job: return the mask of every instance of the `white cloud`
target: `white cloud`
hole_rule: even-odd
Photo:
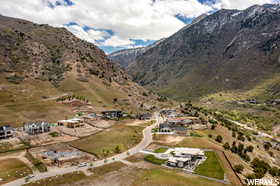
[[[81,28],[85,25],[96,29],[108,29],[113,30],[114,36],[102,44],[114,46],[121,45],[130,45],[134,43],[130,39],[157,40],[171,35],[186,25],[176,18],[175,15],[180,14],[189,17],[196,17],[201,14],[206,13],[216,8],[234,8],[243,9],[255,4],[271,3],[274,0],[219,0],[214,6],[202,4],[197,0],[101,0],[75,0],[73,6],[58,6],[54,8],[49,7],[49,3],[55,4],[56,0],[26,0],[19,2],[19,0],[2,0],[0,7],[0,13],[7,16],[16,17],[26,19],[37,23],[48,24],[55,26],[61,26],[70,22],[74,22],[81,26],[70,26],[68,29],[79,37],[91,42],[107,37],[106,32],[91,30],[86,32]],[[65,5],[64,0],[58,0],[61,4]]]
[[[108,43],[112,42],[117,43],[117,39],[121,43],[127,42],[130,39],[156,40],[163,37],[167,37],[175,32],[185,25],[174,16],[179,13],[189,17],[195,17],[203,13],[208,12],[211,8],[198,2],[197,0],[159,0],[152,2],[152,0],[105,0],[101,1],[97,0],[84,0],[74,1],[74,6],[58,6],[54,8],[48,7],[49,3],[55,4],[56,0],[25,0],[20,3],[16,0],[6,0],[0,4],[0,12],[4,15],[26,19],[38,23],[49,24],[55,26],[59,26],[71,22],[75,22],[82,26],[86,25],[95,28],[112,29],[115,33],[116,37],[112,38]],[[73,27],[68,29],[81,38],[89,40],[88,36],[95,37],[90,34],[86,34],[80,29]],[[63,4],[62,0],[58,1]]]
[[[107,32],[103,31],[99,31],[91,29],[90,29],[87,31],[84,30],[81,26],[77,25],[73,25],[65,27],[66,28],[71,32],[77,36],[78,37],[89,42],[91,42],[97,44],[96,40],[102,40],[106,37],[109,37],[109,34]]]
[[[220,8],[231,9],[238,9],[240,10],[245,9],[251,6],[256,5],[261,5],[270,3],[274,3],[276,1],[272,0],[218,0],[218,2],[215,6],[220,9]]]
[[[112,36],[112,37],[103,42],[101,45],[107,46],[118,47],[129,47],[134,44],[134,42],[130,40],[128,40],[122,39],[117,36]]]

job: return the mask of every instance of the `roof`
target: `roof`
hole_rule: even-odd
[[[204,151],[200,149],[196,148],[175,148],[171,149],[167,149],[169,150],[165,153],[168,153],[172,152],[176,155],[175,156],[192,155],[203,155],[204,157]]]
[[[2,131],[13,130],[13,128],[11,126],[7,125],[2,125],[4,126],[0,126],[0,130]]]
[[[101,113],[108,113],[119,112],[123,112],[120,110],[107,110],[109,111],[104,111]]]
[[[74,119],[65,120],[61,120],[57,122],[66,123],[75,123],[83,120],[79,118],[72,118]]]
[[[24,124],[24,127],[29,127],[40,126],[45,125],[50,126],[50,124],[48,122],[44,121],[37,121],[39,122],[28,123]]]
[[[168,162],[177,163],[178,161],[185,162],[191,160],[191,158],[189,157],[185,158],[181,157],[170,157],[168,160]]]

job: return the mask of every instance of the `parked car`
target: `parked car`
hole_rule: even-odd
[[[87,165],[87,163],[79,163],[81,164],[78,164],[78,167],[82,168],[80,167],[86,167]]]

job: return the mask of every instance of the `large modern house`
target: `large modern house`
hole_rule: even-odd
[[[40,122],[36,122],[24,124],[23,130],[30,135],[34,135],[42,133],[49,132],[50,130],[50,124],[48,122],[42,121],[38,121]]]
[[[0,139],[6,139],[12,137],[13,137],[13,129],[12,127],[8,125],[3,125],[5,126],[0,126]]]
[[[170,157],[169,157],[167,161],[167,165],[169,166],[181,168],[184,168],[188,170],[192,170],[198,165],[207,159],[206,158],[206,157],[203,150],[194,148],[175,148],[173,149],[167,149],[169,150],[165,153],[171,153],[174,155]]]

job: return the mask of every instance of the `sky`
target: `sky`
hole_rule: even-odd
[[[47,24],[57,27],[64,27],[74,34],[78,37],[89,42],[93,43],[102,49],[107,53],[110,53],[122,49],[146,46],[159,39],[168,37],[179,30],[198,16],[205,13],[209,14],[223,8],[228,9],[237,9],[242,10],[256,4],[262,5],[268,3],[279,3],[280,0],[1,0],[0,7],[0,14],[7,16],[25,19],[40,24]]]

